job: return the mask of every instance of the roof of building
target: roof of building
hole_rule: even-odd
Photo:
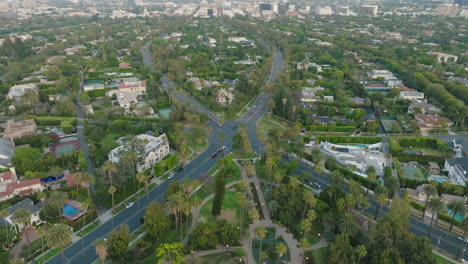
[[[444,121],[448,124],[453,124],[453,122],[449,119],[445,117],[440,116],[436,114],[417,114],[415,115],[416,119],[420,120],[425,123],[430,124],[434,124],[435,126],[438,122],[442,121]]]
[[[432,168],[436,169],[440,169],[439,165],[435,162],[428,162],[429,167]]]
[[[466,201],[466,197],[462,196],[453,195],[449,194],[443,194],[445,193],[441,194],[441,199],[444,201]]]
[[[119,83],[118,89],[136,88],[141,87],[146,87],[146,81],[139,81],[135,82],[123,82]]]
[[[451,166],[459,165],[463,167],[466,170],[468,170],[468,158],[467,156],[463,156],[463,157],[454,158],[446,159],[447,163]]]
[[[0,138],[0,167],[7,167],[11,166],[11,160],[14,154],[14,146],[13,142],[10,141],[2,138]]]
[[[10,214],[10,215],[14,214],[17,210],[22,209],[29,209],[31,213],[32,214],[33,214],[39,211],[41,209],[35,205],[34,205],[32,200],[28,198],[25,199],[7,208],[7,210]]]
[[[10,181],[14,179],[14,175],[12,171],[8,171],[6,172],[0,173],[0,182]]]

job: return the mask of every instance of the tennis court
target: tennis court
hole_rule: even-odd
[[[421,169],[419,168],[408,166],[402,166],[401,168],[405,171],[405,175],[404,177],[408,179],[423,180],[427,179],[426,178],[426,177]]]
[[[67,137],[59,140],[59,142],[52,147],[51,150],[55,157],[60,157],[58,156],[70,154],[75,150],[78,150],[79,148],[78,142],[76,137]]]

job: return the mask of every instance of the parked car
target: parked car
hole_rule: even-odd
[[[175,173],[171,172],[168,177],[168,179],[170,179],[175,175],[173,174]]]
[[[127,209],[133,206],[134,204],[134,202],[129,202],[131,203],[127,203],[126,207]]]
[[[213,153],[211,156],[211,158],[216,158],[217,154],[218,153]]]

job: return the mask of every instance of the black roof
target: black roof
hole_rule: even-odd
[[[29,209],[31,213],[32,214],[33,214],[39,211],[41,209],[32,203],[34,202],[28,198],[25,199],[11,206],[7,209],[10,214],[10,215],[15,213],[18,209]]]
[[[447,163],[448,162],[450,166],[454,166],[458,164],[462,166],[464,169],[468,171],[468,157],[466,156],[462,157],[454,158],[447,159]]]

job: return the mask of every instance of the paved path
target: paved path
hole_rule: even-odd
[[[36,230],[31,227],[26,227],[21,233],[21,241],[12,248],[11,253],[17,260],[19,257],[20,252],[23,250],[23,246],[26,245],[27,245],[28,242],[26,237],[26,233],[28,233],[30,242],[31,243],[41,237],[37,234]]]

